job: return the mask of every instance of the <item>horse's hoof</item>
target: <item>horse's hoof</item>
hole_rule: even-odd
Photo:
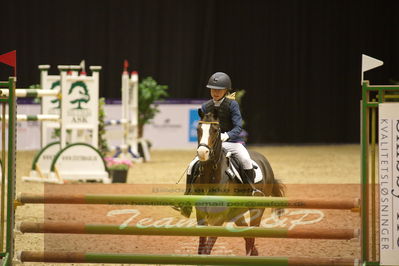
[[[253,190],[252,195],[252,196],[261,197],[265,197],[265,194],[261,191],[257,189],[255,190]]]
[[[255,249],[254,248],[251,252],[250,256],[258,256],[259,255],[257,250]]]

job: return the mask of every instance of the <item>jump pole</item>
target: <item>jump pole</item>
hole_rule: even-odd
[[[207,256],[195,255],[164,255],[142,254],[112,254],[94,253],[72,252],[33,252],[23,251],[18,254],[18,259],[22,262],[58,262],[81,263],[115,263],[138,264],[172,264],[185,265],[189,264],[194,265],[256,265],[260,266],[264,265],[283,266],[329,266],[333,265],[338,266],[350,266],[359,265],[357,260],[342,258],[315,258],[285,257],[267,257],[245,256],[217,256],[211,255]]]
[[[60,120],[60,119],[59,115],[55,115],[43,114],[33,115],[19,114],[16,116],[16,120],[19,121],[55,121],[59,122]],[[9,119],[8,115],[5,115],[5,120],[7,120]],[[3,118],[1,117],[0,117],[1,120]]]
[[[37,89],[18,89],[17,87],[16,92],[16,97],[33,98],[45,97],[50,96],[59,96],[59,91],[55,90]],[[7,96],[9,95],[9,90],[7,89],[0,89],[0,97]]]
[[[123,235],[145,235],[168,236],[205,236],[228,237],[286,238],[309,239],[333,239],[348,240],[358,238],[359,234],[359,229],[304,229],[296,228],[289,230],[286,228],[270,228],[248,227],[235,227],[213,226],[171,227],[152,227],[138,225],[132,226],[128,226],[121,228],[120,225],[93,224],[58,222],[47,222],[43,223],[27,222],[16,223],[16,231],[23,233],[48,233],[71,234],[100,234]]]
[[[153,195],[112,195],[90,194],[61,195],[59,194],[40,194],[20,193],[17,198],[17,201],[23,204],[101,204],[130,205],[168,206],[169,205],[174,206],[217,207],[226,208],[224,207],[235,208],[294,208],[317,209],[327,209],[348,210],[357,209],[359,206],[359,199],[342,199],[338,200],[318,199],[296,199],[276,197],[254,197],[250,198],[239,196],[210,196],[182,195],[176,196],[162,195],[154,197]]]

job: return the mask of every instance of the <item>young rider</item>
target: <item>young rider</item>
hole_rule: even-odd
[[[227,152],[231,152],[240,162],[243,167],[245,176],[243,178],[243,183],[250,184],[253,190],[253,195],[258,196],[265,196],[262,192],[255,188],[254,183],[255,173],[250,156],[247,150],[243,145],[244,141],[240,134],[242,130],[242,119],[238,103],[234,100],[227,98],[228,91],[231,89],[231,81],[229,76],[222,72],[216,72],[210,77],[206,87],[210,89],[211,99],[202,105],[202,110],[204,113],[213,112],[214,108],[218,110],[218,114],[221,133],[222,146]]]

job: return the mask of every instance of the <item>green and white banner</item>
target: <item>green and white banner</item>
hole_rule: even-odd
[[[379,105],[379,168],[380,190],[380,265],[399,265],[399,103],[384,103]]]

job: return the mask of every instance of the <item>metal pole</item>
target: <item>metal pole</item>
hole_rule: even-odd
[[[0,251],[3,252],[4,244],[4,232],[5,226],[4,222],[5,206],[5,198],[6,176],[5,172],[6,162],[5,148],[6,150],[5,143],[5,133],[6,121],[2,120],[1,138],[2,142],[1,163],[1,176],[2,174],[1,181],[1,218],[0,225],[1,223],[0,234]],[[6,111],[6,105],[3,101],[2,106],[2,114],[4,118]]]
[[[15,169],[16,139],[15,122],[16,108],[15,85],[15,78],[11,77],[9,81],[10,94],[8,100],[9,101],[8,108],[9,115],[8,134],[8,150],[7,175],[8,179],[7,188],[7,234],[6,249],[11,261],[14,253],[14,232],[13,234],[14,227],[15,211],[14,207],[15,191],[15,176],[16,174]],[[6,262],[6,265],[11,265],[11,262]]]
[[[137,264],[159,264],[200,265],[254,265],[293,266],[309,266],[313,265],[322,266],[329,266],[333,265],[340,266],[350,266],[359,265],[357,260],[353,259],[339,258],[311,258],[289,257],[274,257],[240,256],[227,256],[175,255],[132,254],[107,254],[95,253],[73,252],[37,252],[21,251],[18,256],[22,262],[57,262],[80,263],[114,263]]]
[[[376,260],[376,186],[376,175],[375,171],[376,155],[376,132],[377,128],[376,123],[376,107],[371,108],[371,147],[370,151],[371,161],[371,170],[370,168],[371,176],[371,252],[371,260],[374,261]]]
[[[369,100],[369,97],[367,89],[367,82],[363,82],[362,93],[361,116],[361,175],[361,239],[361,253],[362,261],[364,262],[368,261],[368,240],[369,236],[368,231],[368,209],[369,211],[368,202],[368,160],[369,126],[369,110],[367,105]]]
[[[50,222],[40,223],[30,222],[23,222],[16,225],[16,230],[25,233],[50,233],[73,234],[102,234],[125,235],[146,235],[169,236],[206,236],[229,237],[246,237],[269,238],[286,238],[309,239],[325,239],[348,240],[359,237],[359,230],[355,229],[324,229],[320,228],[306,229],[297,228],[290,230],[286,228],[271,228],[249,227],[234,227],[214,226],[168,227],[140,226],[141,225],[126,226],[103,224],[86,224],[82,223]]]
[[[176,196],[162,195],[158,196],[150,195],[117,195],[107,194],[77,194],[73,195],[69,194],[64,195],[58,194],[42,194],[20,193],[16,199],[21,203],[36,203],[41,204],[45,203],[52,204],[105,204],[128,205],[170,206],[220,207],[221,208],[273,208],[280,207],[310,209],[330,209],[351,210],[359,207],[359,199],[340,199],[336,200],[312,198],[306,199],[295,199],[280,197],[255,197],[233,196],[200,196],[196,195],[182,196]]]

